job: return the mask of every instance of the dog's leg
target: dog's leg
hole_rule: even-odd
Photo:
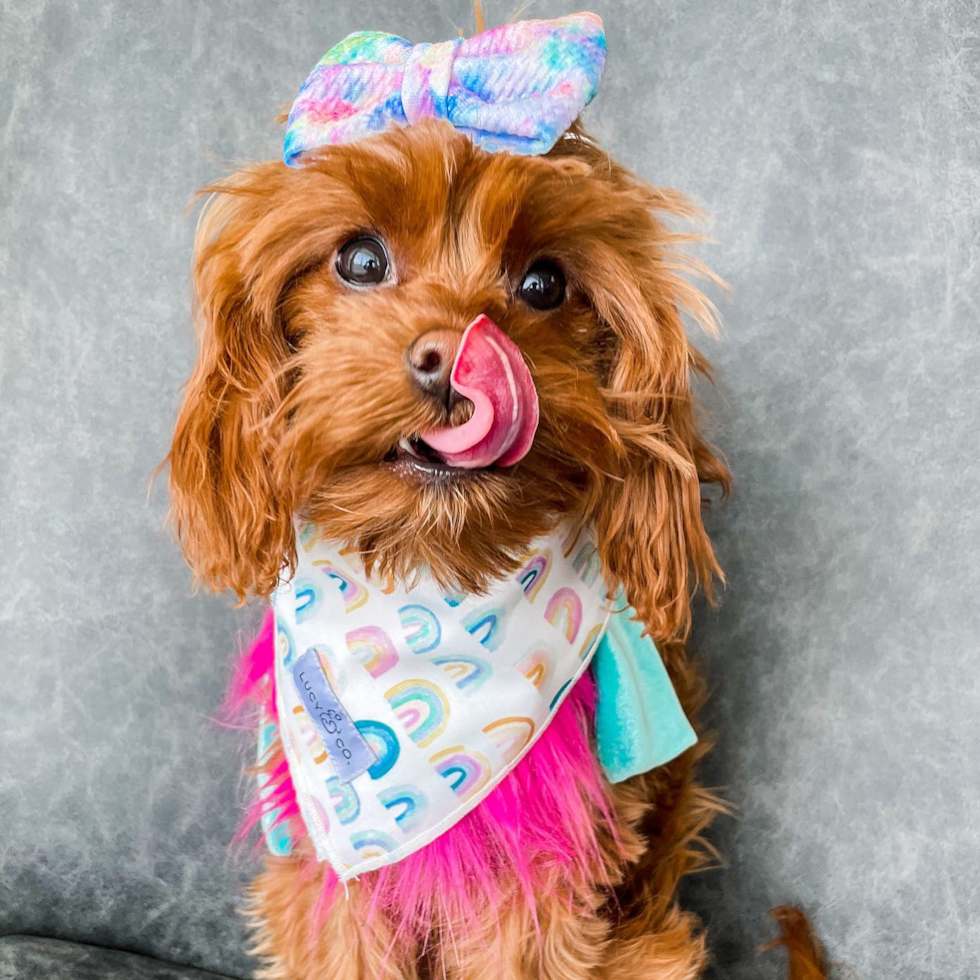
[[[664,921],[662,931],[628,940],[619,939],[612,944],[602,969],[594,975],[603,980],[695,980],[701,976],[707,959],[704,938],[692,934],[692,924],[697,925],[694,917],[675,908],[669,921]]]
[[[598,823],[595,829],[599,854],[594,867],[575,870],[543,859],[534,875],[533,899],[526,895],[515,878],[498,885],[510,899],[503,902],[487,901],[480,921],[438,926],[440,965],[432,975],[449,980],[589,980],[600,976],[611,934],[611,917],[608,909],[611,889],[623,883],[624,865],[636,864],[646,849],[646,842],[637,829],[646,809],[642,806],[622,806],[613,798],[618,817],[615,834]]]
[[[682,876],[704,866],[710,856],[710,850],[699,837],[721,805],[694,782],[692,770],[697,750],[658,771],[614,787],[613,793],[621,826],[639,826],[650,843],[627,870],[624,884],[617,890],[617,906],[609,908],[617,920],[598,976],[606,980],[693,980],[701,975],[707,955],[698,917],[681,909],[677,899],[677,887]]]
[[[487,914],[478,923],[440,927],[441,964],[433,975],[451,980],[586,980],[593,977],[602,957],[609,924],[597,911],[606,896],[597,892],[591,896],[572,896],[567,889],[550,891],[543,882],[538,893],[537,924],[524,897],[515,892],[515,900]]]
[[[392,932],[381,914],[370,915],[369,895],[359,882],[350,882],[346,897],[342,885],[334,885],[337,890],[328,909],[318,908],[323,881],[323,867],[307,856],[285,858],[268,858],[265,871],[250,886],[247,913],[254,930],[253,950],[264,966],[256,976],[261,980],[417,980],[415,949],[392,943]]]
[[[692,980],[701,976],[707,960],[706,942],[697,916],[680,908],[677,894],[680,880],[689,873],[702,870],[718,859],[703,834],[716,815],[727,811],[723,802],[696,782],[696,765],[710,747],[710,737],[702,740],[673,762],[612,787],[619,827],[635,828],[645,837],[645,845],[626,869],[623,882],[616,890],[616,903],[609,908],[616,921],[599,976],[605,980]],[[695,719],[706,697],[701,674],[687,659],[683,644],[662,644],[661,651],[673,683],[688,716]]]
[[[605,869],[596,868],[595,883],[555,886],[544,876],[536,883],[537,925],[526,903],[518,898],[497,915],[491,912],[474,927],[441,930],[441,944],[448,980],[694,980],[701,975],[708,956],[698,917],[679,908],[676,892],[680,878],[705,864],[711,853],[699,836],[721,805],[693,781],[693,769],[700,747],[665,768],[611,788],[617,819],[617,843],[604,839]],[[610,899],[609,884],[615,887],[615,899]]]

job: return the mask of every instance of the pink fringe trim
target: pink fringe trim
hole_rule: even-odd
[[[604,825],[615,849],[618,844],[608,788],[590,741],[596,694],[592,676],[587,672],[565,699],[549,726],[520,763],[479,806],[430,844],[393,865],[359,876],[359,885],[369,893],[370,914],[383,914],[394,931],[393,945],[403,938],[423,942],[433,921],[441,921],[465,930],[467,922],[518,903],[525,903],[534,921],[535,893],[565,894],[574,906],[579,889],[594,885],[608,858],[596,836],[596,826]],[[274,693],[274,624],[271,610],[250,648],[243,653],[225,703],[225,711],[239,715],[249,703],[259,703],[267,721],[277,722]],[[250,804],[236,839],[244,839],[268,812],[276,811],[275,824],[288,820],[294,838],[304,831],[287,765],[277,741],[267,760],[265,792]],[[324,883],[318,915],[325,915],[338,895],[344,895],[331,868],[323,866]]]
[[[266,614],[259,632],[247,648],[241,651],[220,713],[226,719],[242,718],[249,706],[256,705],[261,709],[263,723],[278,724],[274,677],[275,631],[274,615],[271,609]],[[263,767],[264,785],[262,794],[257,793],[249,804],[234,839],[237,844],[243,842],[267,814],[275,814],[270,826],[285,824],[294,832],[302,827],[298,804],[287,761],[279,746],[278,738],[273,748],[260,762]]]

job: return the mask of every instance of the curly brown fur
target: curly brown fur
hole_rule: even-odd
[[[707,373],[707,364],[685,335],[682,310],[711,331],[713,310],[684,275],[706,273],[682,252],[687,239],[665,222],[693,214],[681,195],[650,187],[613,161],[577,128],[544,158],[487,154],[443,123],[429,122],[323,152],[304,170],[266,162],[214,185],[199,227],[195,272],[202,346],[169,452],[173,519],[188,559],[201,582],[245,596],[267,596],[295,557],[292,516],[299,512],[329,537],[345,541],[380,573],[407,578],[424,565],[442,581],[475,592],[511,568],[531,540],[562,521],[595,523],[604,572],[611,587],[622,584],[651,635],[663,644],[668,668],[689,713],[699,706],[698,676],[683,655],[693,591],[699,584],[709,596],[719,569],[701,519],[703,486],[728,486],[728,470],[700,433],[691,391],[692,375]],[[707,954],[696,920],[677,905],[677,882],[705,861],[700,835],[720,805],[694,782],[694,768],[703,746],[656,771],[613,789],[618,825],[596,831],[622,844],[568,894],[551,892],[542,876],[536,924],[516,901],[511,917],[477,924],[430,923],[445,975],[470,980],[487,977],[487,962],[504,963],[510,977],[690,980],[699,974]],[[479,313],[486,313],[522,349],[540,396],[541,423],[531,451],[518,465],[432,482],[408,477],[388,460],[399,439],[463,417],[467,406],[442,407],[418,395],[405,370],[405,352],[415,337],[432,328],[460,331]],[[267,978],[414,977],[425,973],[430,951],[390,947],[383,921],[368,927],[358,918],[360,886],[317,927],[315,862],[299,857],[272,860],[250,895]],[[384,239],[397,272],[397,283],[371,290],[352,289],[335,272],[337,249],[362,232]],[[544,256],[560,265],[569,283],[567,300],[553,312],[536,311],[518,301],[515,287],[531,262]]]

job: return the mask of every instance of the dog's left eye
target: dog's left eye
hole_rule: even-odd
[[[377,239],[365,236],[361,236],[350,241],[341,247],[337,259],[337,270],[342,278],[355,285],[373,285],[383,282],[388,276],[389,264],[384,245]]]
[[[548,310],[556,308],[564,301],[566,290],[566,280],[560,268],[552,261],[542,260],[533,264],[524,275],[518,290],[519,297],[532,308],[540,310]]]

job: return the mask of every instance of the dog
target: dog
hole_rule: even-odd
[[[625,595],[659,653],[685,715],[696,720],[705,686],[685,650],[695,589],[710,597],[721,572],[702,520],[704,488],[729,490],[729,471],[699,425],[691,380],[710,368],[685,332],[682,313],[713,334],[714,308],[690,280],[709,273],[683,250],[689,238],[671,226],[696,214],[681,194],[651,186],[612,160],[574,119],[542,154],[493,152],[449,120],[427,117],[310,151],[299,169],[272,162],[251,166],[204,190],[210,197],[198,229],[194,272],[201,346],[168,453],[173,522],[197,581],[240,599],[279,597],[303,560],[306,532],[335,543],[379,592],[411,587],[422,571],[448,595],[479,596],[520,571],[532,544],[561,528],[569,540],[591,528],[604,585]],[[288,852],[271,855],[249,892],[248,909],[264,977],[285,980],[385,978],[690,980],[703,974],[709,952],[697,917],[678,902],[678,883],[714,858],[703,832],[724,805],[695,779],[705,738],[666,764],[614,784],[606,778],[594,749],[595,683],[587,672],[578,674],[542,735],[482,800],[435,839],[401,859],[348,878],[321,858],[307,834],[283,735],[271,735],[259,765],[263,789],[251,819],[293,828]],[[524,420],[500,434],[510,449],[438,448],[480,421],[480,397],[460,380],[460,352],[479,342],[497,349],[512,390],[499,396]],[[270,620],[245,660],[235,700],[257,699],[267,722],[284,722],[274,666],[277,640]],[[784,910],[785,940],[799,976],[824,977],[821,955],[803,921]],[[344,753],[359,736],[349,725]],[[338,570],[343,589],[357,578]]]

